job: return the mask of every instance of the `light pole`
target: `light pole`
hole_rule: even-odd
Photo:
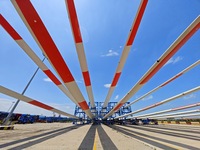
[[[13,113],[17,106],[20,101],[19,98],[13,107],[8,115],[3,122],[2,125],[9,125],[9,121]],[[39,69],[39,67],[38,67],[35,72],[32,76],[28,83],[24,89],[22,93],[23,96],[24,94],[32,81]],[[45,59],[45,56],[42,61],[42,63]]]
[[[7,111],[8,113],[9,111],[12,107],[15,102],[13,101],[11,105]]]

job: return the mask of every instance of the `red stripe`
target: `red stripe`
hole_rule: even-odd
[[[82,39],[79,25],[77,16],[75,8],[74,1],[72,0],[66,0],[66,1],[68,5],[69,14],[71,22],[73,32],[76,44],[77,43],[83,42],[82,41]]]
[[[83,102],[78,103],[79,105],[82,109],[83,110],[88,110],[89,108],[89,107],[86,102],[87,101],[83,101]]]
[[[197,27],[197,31],[200,27],[200,23],[198,23]]]
[[[159,71],[162,66],[178,51],[187,41],[198,29],[199,27],[200,29],[200,23],[198,23],[186,36],[182,39],[183,40],[179,42],[175,47],[164,59],[160,61],[156,67],[146,76],[147,77],[143,79],[140,84],[144,84],[145,83],[154,76],[155,73]]]
[[[44,70],[44,72],[56,85],[60,85],[61,83],[53,73],[49,70]]]
[[[179,110],[192,107],[200,105],[200,103],[195,103],[197,104],[192,104],[187,106],[177,107],[179,108],[175,108],[171,109],[174,110],[172,111]]]
[[[123,104],[124,103],[119,103],[114,109],[114,111],[117,111]]]
[[[177,75],[171,79],[160,86],[161,87],[165,86],[166,85],[175,79],[182,75],[184,73],[181,73]]]
[[[65,83],[74,81],[74,79],[70,71],[56,46],[47,30],[44,25],[42,21],[31,3],[30,0],[16,0],[16,2],[18,5],[25,18],[32,30],[37,39],[40,43],[42,47],[47,55],[49,59],[54,66],[57,71]]]
[[[18,40],[23,39],[21,37],[10,24],[6,21],[4,17],[0,14],[0,23],[3,27],[10,35],[14,40]]]
[[[38,106],[45,109],[50,110],[55,109],[52,107],[42,103],[35,100],[34,100],[29,102],[27,102],[33,105]]]
[[[112,83],[111,86],[111,87],[116,86],[117,83],[121,74],[121,71],[120,73],[116,73]]]
[[[135,37],[141,21],[142,19],[142,17],[144,13],[148,0],[144,0],[141,7],[140,8],[139,12],[134,25],[129,38],[127,43],[126,46],[132,45],[133,41]]]
[[[83,72],[83,75],[85,83],[86,86],[90,86],[91,84],[89,74],[88,70],[87,72]]]
[[[147,110],[156,106],[158,105],[156,104],[152,104],[154,105],[151,105],[142,109],[142,111]]]

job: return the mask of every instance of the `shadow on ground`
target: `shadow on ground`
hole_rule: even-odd
[[[19,150],[24,149],[26,148],[42,142],[50,139],[55,137],[66,133],[74,129],[76,129],[82,126],[78,125],[76,126],[72,126],[64,128],[59,129],[44,133],[30,137],[22,139],[21,139],[7,143],[3,144],[0,145],[0,149],[3,148],[13,145],[25,142],[27,142],[23,144],[9,149],[7,150]]]
[[[101,144],[104,150],[117,150],[117,148],[110,138],[104,130],[101,125],[92,125],[88,131],[81,144],[79,147],[79,150],[84,150],[82,149],[86,150],[87,149],[92,150],[94,145],[95,136],[96,130],[97,130]]]
[[[119,126],[111,125],[113,126],[108,126],[111,128],[117,130],[117,131],[122,133],[126,135],[137,139],[146,143],[148,143],[155,146],[160,148],[163,149],[171,150],[175,150],[177,148],[170,147],[167,145],[162,144],[158,141],[160,141],[173,144],[174,145],[180,146],[186,148],[194,150],[199,150],[199,149],[190,145],[185,144],[183,143],[179,143],[175,141],[167,140],[169,139],[164,139],[157,137],[153,136],[150,134],[145,134],[138,131],[134,131],[130,129],[124,128]],[[138,128],[137,126],[133,126],[132,128]],[[155,133],[158,131],[154,131]],[[166,133],[162,133],[160,134],[164,134]],[[141,130],[143,130],[142,128]]]
[[[142,126],[142,128],[139,126],[135,126],[127,125],[127,127],[131,128],[138,129],[150,132],[163,134],[166,135],[174,136],[182,138],[190,139],[193,140],[200,141],[200,136],[196,136],[194,135],[192,136],[187,134],[179,133],[178,134],[174,132],[168,131],[164,131],[158,130],[154,128],[153,130],[151,126],[150,128],[147,126]],[[177,131],[176,129],[175,131]]]

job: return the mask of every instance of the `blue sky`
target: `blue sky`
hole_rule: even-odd
[[[90,0],[75,0],[75,4],[81,30],[93,90],[95,101],[104,101],[108,91],[108,87],[112,80],[124,46],[126,42],[130,28],[137,11],[140,1],[138,0],[131,1],[131,0],[124,1],[118,0],[98,0],[94,1]],[[127,60],[116,88],[110,101],[119,101],[135,84],[141,77],[167,49],[173,42],[200,13],[200,0],[149,0],[143,18]],[[35,0],[31,1],[45,25],[70,69],[79,86],[86,100],[88,101],[86,89],[83,80],[70,25],[64,0],[45,0],[41,1]],[[37,67],[33,62],[6,32],[1,26],[0,28],[0,84],[10,89],[21,93]],[[197,31],[194,35],[170,60],[150,81],[128,101],[132,101],[164,82],[193,63],[200,59],[200,31]],[[75,105],[51,82],[47,78],[44,73],[40,70],[31,84],[25,95],[73,114]],[[193,69],[158,91],[154,93],[147,98],[132,105],[132,109],[136,110],[155,103],[183,92],[191,89],[200,85],[200,65]],[[0,0],[0,12],[23,38],[39,57],[43,58],[42,52],[39,48],[9,0]],[[158,107],[144,112],[144,113],[176,107],[199,102],[200,96],[200,91]],[[35,113],[39,114],[52,115],[52,113],[35,107],[28,104],[21,103],[16,111],[26,113]],[[0,111],[7,111],[16,99],[0,94]],[[45,64],[53,71],[47,60],[45,60]]]

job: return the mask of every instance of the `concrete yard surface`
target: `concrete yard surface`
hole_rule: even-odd
[[[40,150],[78,150],[76,149],[85,150],[127,150],[143,150],[176,149],[193,149],[195,150],[200,149],[200,132],[199,127],[190,126],[186,126],[158,125],[148,125],[144,126],[128,125],[124,126],[118,125],[113,125],[109,126],[101,124],[102,125],[74,125],[71,123],[36,123],[34,124],[16,124],[14,130],[1,130],[0,133],[1,137],[0,144],[0,149],[3,150],[23,150],[21,149],[31,150],[35,149]]]
[[[47,150],[45,149],[52,150],[62,150],[67,149],[69,150],[84,149],[139,149],[152,150],[152,147],[146,145],[131,138],[119,133],[104,125],[72,125],[72,123],[37,123],[33,124],[16,124],[14,130],[4,130],[0,131],[1,138],[0,143],[0,150],[19,150],[24,149],[29,150],[27,149]]]

